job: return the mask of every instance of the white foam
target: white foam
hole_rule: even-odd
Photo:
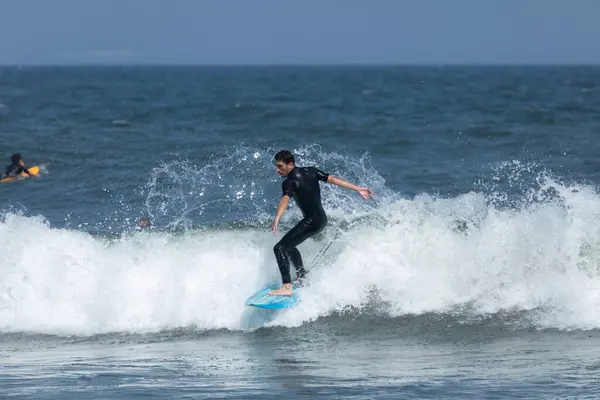
[[[325,263],[310,274],[310,287],[303,290],[301,306],[280,312],[262,322],[273,325],[296,326],[350,307],[361,310],[377,297],[381,311],[395,317],[412,314],[456,312],[479,315],[491,313],[532,310],[533,322],[540,328],[591,329],[600,327],[600,278],[598,272],[600,257],[600,198],[592,186],[569,187],[546,178],[540,181],[540,192],[552,187],[556,194],[554,201],[534,201],[519,208],[501,208],[491,205],[482,194],[474,192],[445,200],[425,195],[412,199],[390,201],[367,213],[369,222],[356,223],[328,251]],[[257,323],[259,313],[247,310],[243,303],[252,292],[280,278],[271,249],[277,239],[267,231],[220,231],[209,233],[189,233],[179,236],[143,232],[111,242],[72,230],[52,229],[40,218],[8,214],[0,224],[0,241],[4,244],[0,266],[0,330],[79,334],[125,331],[142,332],[194,325],[201,329],[244,329]],[[307,264],[327,241],[319,243],[310,241],[300,246]]]
[[[6,244],[0,264],[0,328],[4,331],[30,331],[54,333],[79,333],[86,334],[115,331],[147,331],[195,324],[201,328],[239,328],[245,298],[256,288],[278,275],[277,270],[261,268],[264,263],[265,249],[256,243],[259,234],[239,232],[221,232],[205,235],[174,238],[165,235],[142,233],[110,243],[75,231],[51,229],[38,219],[14,215],[8,215],[0,227],[0,240]]]

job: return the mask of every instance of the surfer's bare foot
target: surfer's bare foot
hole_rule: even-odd
[[[269,292],[268,294],[270,295],[274,295],[289,296],[293,294],[292,285],[290,282],[289,284],[285,284],[280,288]]]

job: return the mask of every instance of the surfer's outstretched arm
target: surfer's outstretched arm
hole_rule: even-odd
[[[360,187],[349,182],[341,178],[329,175],[327,182],[338,186],[356,191],[365,199],[372,198],[374,193],[368,188],[364,187]]]
[[[277,236],[277,228],[279,220],[286,210],[288,206],[290,198],[288,195],[283,195],[278,205],[277,210],[276,216],[272,226],[273,233]]]

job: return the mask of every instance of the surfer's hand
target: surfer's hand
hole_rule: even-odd
[[[358,192],[364,199],[368,199],[373,197],[373,192],[368,188],[359,188]]]
[[[277,235],[278,231],[277,233],[277,228],[279,220],[276,218],[273,223],[272,228],[273,234],[276,235]]]

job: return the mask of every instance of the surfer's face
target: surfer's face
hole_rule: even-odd
[[[282,161],[277,161],[275,165],[277,173],[282,177],[287,177],[287,176],[294,167],[294,163],[289,163],[287,164]]]

